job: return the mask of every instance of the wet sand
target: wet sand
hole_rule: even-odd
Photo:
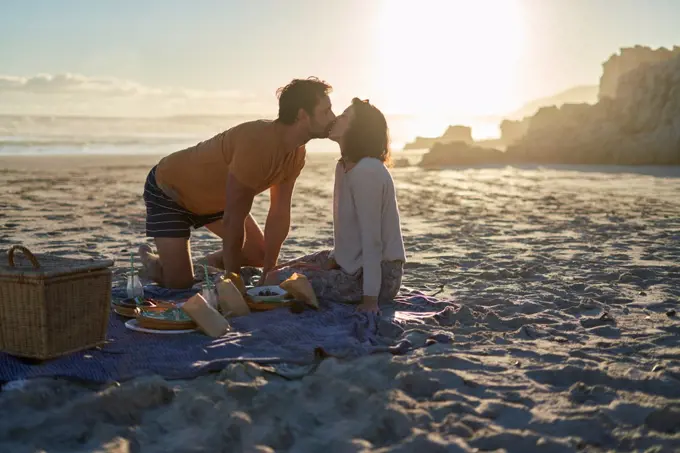
[[[42,379],[0,393],[0,451],[100,451],[185,452],[189,451],[392,452],[471,452],[672,451],[680,446],[680,321],[675,313],[680,303],[680,174],[677,169],[566,167],[485,168],[427,171],[413,167],[394,169],[408,257],[404,290],[415,289],[456,302],[461,310],[446,310],[437,319],[405,325],[407,339],[421,347],[404,356],[382,354],[349,361],[326,359],[313,374],[298,380],[285,380],[252,363],[233,365],[218,374],[189,381],[168,381],[152,376],[101,388],[81,383]],[[145,240],[142,188],[146,173],[159,157],[0,157],[0,248],[20,243],[40,252],[115,258],[118,277],[127,265],[127,254]],[[284,247],[284,260],[332,245],[331,209],[333,156],[311,155],[297,186],[293,210],[293,229]],[[199,230],[191,241],[196,258],[219,247],[218,238]],[[264,225],[268,197],[258,197],[253,214]]]

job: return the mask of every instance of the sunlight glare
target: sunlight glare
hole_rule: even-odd
[[[501,113],[515,105],[520,93],[512,92],[513,78],[523,47],[523,26],[521,6],[517,0],[384,0],[381,21],[377,28],[378,38],[377,72],[382,85],[382,94],[391,111],[413,114],[451,114],[468,116]]]

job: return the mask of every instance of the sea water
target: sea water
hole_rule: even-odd
[[[112,117],[40,116],[0,115],[0,155],[108,154],[167,154],[193,145],[240,123],[269,116],[226,115],[222,116],[181,116],[134,118]],[[417,136],[440,137],[450,124],[467,124],[473,126],[473,136],[478,139],[488,138],[498,132],[498,125],[488,121],[467,122],[454,118],[430,118],[401,115],[387,115],[393,151],[397,151]],[[327,140],[311,140],[307,146],[308,152],[337,152],[337,144]]]

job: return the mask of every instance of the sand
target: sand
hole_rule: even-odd
[[[394,169],[409,260],[404,290],[416,289],[456,301],[461,310],[449,309],[432,321],[406,325],[406,337],[418,348],[403,356],[380,354],[350,361],[327,359],[301,379],[286,380],[251,362],[232,366],[217,374],[189,381],[168,381],[152,376],[101,388],[83,383],[40,379],[0,393],[0,451],[231,452],[279,451],[302,452],[454,452],[487,451],[527,452],[672,451],[680,447],[680,322],[675,314],[680,300],[680,171],[670,169],[591,167],[461,169],[438,171],[407,168]],[[142,183],[156,157],[80,157],[0,158],[0,247],[21,243],[40,251],[82,256],[107,256],[117,259],[117,277],[126,264],[127,254],[145,240]],[[284,259],[331,245],[332,155],[311,156],[298,185],[293,211],[294,228],[284,247]],[[219,246],[218,240],[201,231],[192,240],[197,258]],[[254,215],[263,224],[267,205],[266,195],[255,202]]]

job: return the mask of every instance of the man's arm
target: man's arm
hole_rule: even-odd
[[[270,192],[270,206],[264,230],[265,250],[263,273],[263,277],[276,266],[282,245],[288,235],[290,227],[291,208],[292,200],[295,184],[295,179],[292,179],[271,187]]]
[[[230,173],[227,177],[226,192],[226,199],[223,218],[225,233],[223,240],[223,257],[224,267],[227,272],[231,272],[240,273],[242,258],[242,253],[245,237],[245,220],[250,212],[256,192],[252,189],[240,182]]]

